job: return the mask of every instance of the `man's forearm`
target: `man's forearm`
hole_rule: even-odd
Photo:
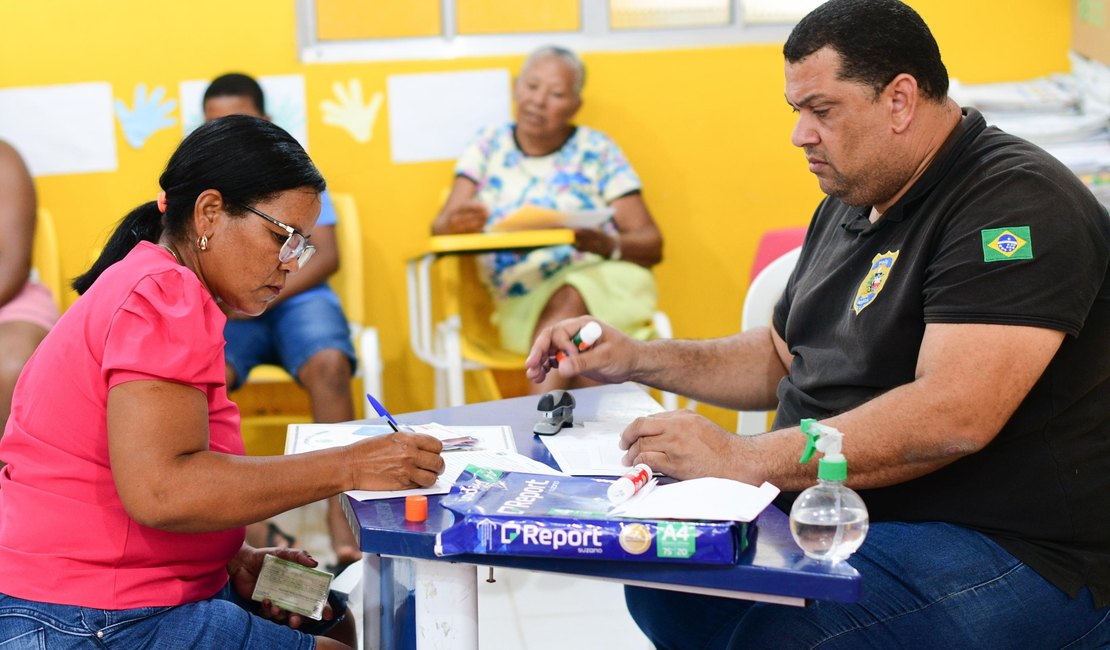
[[[779,380],[787,373],[774,347],[769,328],[757,328],[729,337],[706,340],[680,340],[664,339],[647,342],[642,347],[632,379],[636,381],[659,389],[684,395],[702,402],[733,409],[772,409],[776,403],[775,391]]]
[[[922,345],[915,379],[886,391],[851,409],[827,417],[822,421],[844,433],[843,453],[851,462],[849,486],[864,488],[881,487],[912,480],[985,448],[1003,428],[1049,364],[1065,335],[1061,332],[1037,327],[975,324],[929,324]],[[742,440],[743,447],[736,456],[737,475],[754,476],[789,490],[811,483],[814,469],[795,463],[806,442],[796,427]]]

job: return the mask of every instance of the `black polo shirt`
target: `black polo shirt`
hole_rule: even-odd
[[[980,323],[1046,327],[1068,335],[1046,371],[995,439],[984,449],[925,476],[893,486],[860,491],[873,521],[942,521],[969,527],[985,534],[1073,597],[1084,583],[1091,588],[1098,606],[1110,605],[1110,285],[1110,216],[1072,172],[1036,146],[986,125],[980,113],[969,109],[920,180],[874,224],[869,223],[870,208],[852,208],[830,197],[821,202],[809,228],[799,263],[774,314],[774,326],[795,356],[788,376],[779,384],[775,428],[797,425],[803,417],[823,418],[850,409],[913,379],[926,323]]]

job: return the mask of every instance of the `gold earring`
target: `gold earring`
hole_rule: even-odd
[[[206,235],[201,235],[197,241],[197,246],[199,250],[203,251],[207,251],[207,246],[208,240]]]

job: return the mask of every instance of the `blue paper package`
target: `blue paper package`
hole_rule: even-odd
[[[464,554],[515,555],[615,560],[673,562],[709,564],[735,564],[746,545],[747,523],[723,522],[627,519],[608,515],[613,506],[606,496],[612,480],[604,479],[509,472],[469,466],[461,475],[441,504],[457,515],[455,523],[437,535],[435,553],[440,556]]]

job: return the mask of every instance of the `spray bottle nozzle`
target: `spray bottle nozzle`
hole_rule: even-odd
[[[820,436],[816,428],[816,419],[808,418],[800,421],[801,432],[807,436],[807,443],[799,462],[802,464],[808,463],[816,450],[816,443]]]
[[[807,443],[799,462],[803,464],[810,461],[815,451],[821,451],[825,456],[819,460],[819,467],[818,474],[819,478],[827,478],[833,480],[844,480],[847,474],[847,463],[841,452],[843,435],[839,430],[819,423],[814,419],[807,418],[802,420],[800,424],[801,430],[807,437]]]

